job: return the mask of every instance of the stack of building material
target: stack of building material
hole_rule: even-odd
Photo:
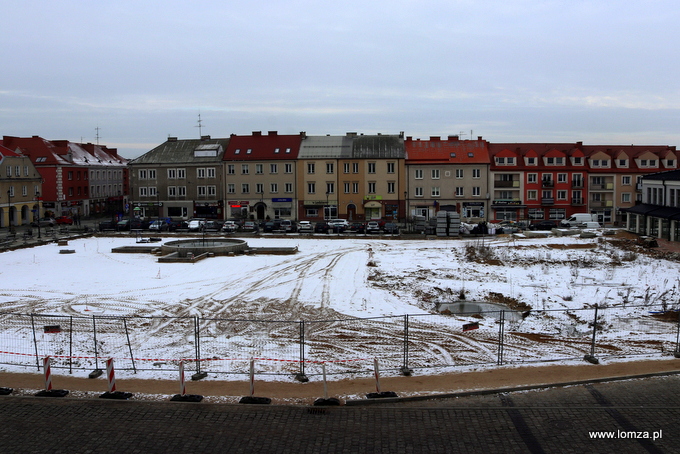
[[[447,211],[439,211],[436,215],[436,235],[439,237],[444,237],[448,236],[448,224],[449,220]]]
[[[425,232],[426,230],[426,226],[427,220],[425,216],[414,216],[414,232],[419,233]]]
[[[460,214],[456,212],[447,212],[448,222],[448,236],[460,236],[460,227],[461,223],[460,218]]]

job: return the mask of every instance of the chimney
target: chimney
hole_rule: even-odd
[[[271,136],[277,136],[277,131],[268,131],[268,135]]]
[[[261,131],[253,131],[252,134],[252,136],[258,137],[262,135]]]
[[[177,142],[178,138],[177,137],[173,137],[169,136],[167,139],[168,142]]]
[[[448,138],[449,141],[457,141],[459,140],[459,136],[457,135],[449,135]]]
[[[210,140],[211,136],[209,135],[204,135],[206,136],[201,136],[201,141]]]

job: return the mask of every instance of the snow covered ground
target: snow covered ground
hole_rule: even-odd
[[[650,311],[677,307],[680,294],[679,263],[620,248],[601,238],[554,237],[533,239],[502,236],[491,238],[415,240],[380,238],[329,239],[323,238],[247,238],[249,246],[299,247],[296,255],[250,255],[210,258],[193,263],[159,263],[154,255],[111,253],[114,247],[136,245],[134,237],[99,237],[69,241],[73,254],[59,254],[64,247],[53,244],[2,253],[0,303],[3,311],[0,339],[2,370],[26,370],[15,364],[36,364],[35,355],[61,355],[60,365],[73,364],[67,357],[78,357],[77,368],[93,367],[92,315],[112,318],[97,320],[99,367],[104,357],[117,357],[118,369],[130,367],[131,358],[153,359],[153,366],[140,360],[134,367],[148,370],[147,377],[159,376],[152,371],[175,369],[178,358],[195,358],[193,319],[171,317],[201,317],[201,358],[211,359],[202,368],[231,374],[248,369],[243,362],[252,356],[273,360],[261,367],[272,374],[298,371],[300,321],[305,321],[305,361],[336,361],[336,369],[371,368],[369,359],[378,356],[396,370],[404,359],[404,314],[408,314],[409,367],[451,367],[494,362],[498,359],[499,312],[488,314],[440,315],[435,304],[460,300],[500,302],[517,311],[506,316],[503,359],[507,362],[539,361],[581,357],[589,351],[594,305],[600,306],[602,350],[614,354],[659,354],[673,349],[677,324],[652,317]],[[76,351],[55,333],[43,333],[42,325],[60,325],[75,335]],[[463,332],[463,325],[477,322],[479,329]],[[8,314],[42,314],[31,319]],[[311,362],[308,369],[317,374],[318,363]],[[149,317],[126,320],[124,328],[120,317]],[[31,327],[37,326],[36,340]]]

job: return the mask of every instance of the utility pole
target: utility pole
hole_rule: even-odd
[[[199,138],[203,137],[202,136],[202,122],[201,115],[199,112],[198,117],[198,121],[196,126],[195,127],[199,128]]]

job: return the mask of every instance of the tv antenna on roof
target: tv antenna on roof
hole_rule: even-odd
[[[99,133],[100,129],[98,125],[95,127],[96,135],[96,144],[99,145],[99,137],[100,139]],[[81,140],[82,142],[82,139]]]
[[[197,125],[195,127],[199,128],[199,138],[203,137],[202,136],[202,122],[201,115],[199,112],[198,117]]]

